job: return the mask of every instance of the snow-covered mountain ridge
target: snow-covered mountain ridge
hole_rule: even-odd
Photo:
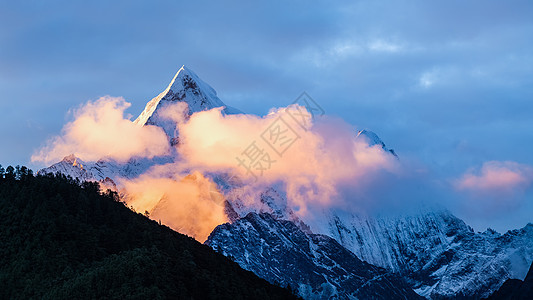
[[[219,225],[211,234],[206,244],[225,255],[233,257],[240,266],[255,273],[273,283],[279,283],[283,286],[290,286],[306,299],[416,299],[420,298],[402,279],[390,273],[383,269],[361,261],[357,256],[344,248],[333,239],[325,235],[309,234],[302,231],[293,222],[276,219],[270,214],[250,213],[230,224]]]
[[[533,224],[528,224],[523,229],[509,231],[502,235],[490,230],[483,233],[476,233],[467,225],[448,211],[441,210],[396,217],[377,217],[356,214],[340,217],[334,214],[330,216],[329,230],[327,234],[365,261],[388,269],[409,278],[418,293],[431,298],[464,296],[477,298],[488,296],[508,278],[524,278],[527,272],[527,267],[533,262]]]
[[[120,163],[113,160],[104,158],[99,160],[96,162],[86,162],[72,154],[72,155],[67,156],[61,161],[38,171],[38,174],[59,173],[76,178],[80,179],[80,181],[102,181],[106,179],[115,179],[119,177],[131,179],[137,177],[142,174],[151,167],[157,164],[162,164],[172,162],[172,157],[154,157],[153,159],[139,158],[133,158],[125,163]]]
[[[219,107],[224,107],[223,113],[228,114],[236,114],[243,113],[234,108],[227,106],[219,99],[215,90],[209,85],[202,80],[192,71],[183,65],[178,71],[166,89],[157,96],[148,102],[144,110],[134,122],[140,125],[155,125],[161,127],[174,144],[178,134],[175,122],[160,114],[169,105],[179,102],[183,102],[187,104],[187,110],[186,114],[190,115],[196,112],[208,110]]]
[[[368,143],[369,146],[379,145],[383,150],[392,154],[393,156],[398,157],[394,150],[392,149],[388,149],[383,141],[379,138],[377,134],[371,131],[365,129],[360,131],[359,131],[356,136],[356,140],[358,138],[365,138]]]
[[[242,266],[269,280],[275,280],[296,285],[304,297],[310,298],[328,295],[344,298],[356,296],[365,298],[383,296],[380,285],[369,284],[374,288],[373,293],[364,282],[372,279],[364,274],[387,274],[392,272],[405,278],[413,289],[421,295],[432,298],[451,297],[479,297],[488,295],[497,289],[508,278],[523,279],[533,259],[533,224],[501,235],[493,232],[476,233],[461,220],[449,212],[440,210],[393,217],[378,216],[334,211],[324,211],[323,222],[328,225],[319,232],[311,232],[308,226],[293,213],[282,190],[272,187],[266,189],[259,197],[257,206],[248,207],[243,200],[250,195],[244,192],[237,179],[225,174],[204,174],[214,181],[226,197],[226,213],[231,222],[218,227],[213,232],[208,244],[235,258]],[[167,105],[182,101],[189,106],[187,114],[224,106],[223,112],[229,114],[241,112],[224,104],[217,96],[215,90],[186,67],[181,67],[165,90],[149,102],[144,110],[135,121],[140,126],[148,124],[163,128],[173,146],[179,143],[179,134],[175,123],[159,115]],[[157,157],[153,159],[142,159],[134,158],[123,164],[104,158],[96,162],[85,162],[72,155],[38,173],[62,173],[81,180],[112,181],[120,177],[134,179],[153,166],[173,162],[173,157]],[[371,146],[377,144],[392,155],[397,156],[375,133],[363,129],[355,138],[365,138]],[[412,295],[399,283],[390,283],[391,290],[398,290],[399,295]],[[284,252],[298,257],[298,264],[285,261]],[[364,293],[356,288],[360,284],[365,285]],[[286,262],[291,269],[282,272],[280,268],[287,268]],[[315,272],[309,275],[304,274],[304,270]],[[298,274],[293,278],[284,274]],[[363,268],[359,259],[365,263]]]

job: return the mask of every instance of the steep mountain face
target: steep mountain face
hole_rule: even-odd
[[[464,295],[470,297],[486,297],[501,286],[507,278],[524,278],[527,272],[527,268],[533,260],[533,225],[529,224],[522,229],[509,231],[503,235],[496,234],[490,231],[479,234],[470,235],[455,245],[451,244],[441,256],[446,258],[450,257],[447,264],[441,262],[442,258],[433,259],[422,269],[421,273],[425,272],[433,276],[442,276],[440,282],[430,287],[431,295],[442,295],[449,296]]]
[[[418,295],[412,291],[408,285],[400,279],[388,273],[383,269],[363,262],[352,253],[341,246],[332,238],[322,235],[304,233],[293,222],[275,219],[271,214],[265,213],[261,214],[251,213],[231,224],[224,224],[217,227],[205,243],[225,255],[233,257],[240,266],[255,273],[273,283],[279,283],[283,286],[289,285],[306,299],[418,299]]]
[[[225,211],[231,224],[222,225],[213,232],[210,245],[217,245],[224,254],[233,256],[243,266],[270,280],[289,283],[303,294],[310,297],[359,295],[364,298],[371,294],[368,289],[358,290],[355,286],[371,279],[369,274],[384,274],[383,269],[408,279],[409,284],[421,295],[433,298],[452,297],[485,297],[500,287],[507,278],[523,279],[533,259],[532,225],[501,235],[492,231],[475,234],[470,227],[447,211],[435,210],[400,216],[373,216],[342,211],[324,211],[322,227],[312,232],[308,226],[293,213],[281,188],[270,187],[259,193],[252,191],[235,177],[228,174],[203,174],[213,180],[226,199]],[[147,124],[155,125],[164,129],[172,145],[179,144],[179,135],[175,123],[164,115],[164,108],[177,103],[186,103],[189,109],[184,112],[184,118],[195,112],[221,107],[224,114],[240,113],[237,109],[225,106],[212,88],[186,67],[182,67],[165,90],[150,101],[135,122],[140,126]],[[59,172],[84,181],[98,181],[112,185],[117,177],[134,178],[155,165],[172,162],[174,157],[158,157],[150,160],[134,158],[123,165],[105,158],[95,162],[84,162],[72,155],[62,161],[40,171],[39,174]],[[364,129],[356,135],[355,139],[364,139],[370,146],[377,145],[392,155],[397,156],[375,133]],[[339,252],[367,263],[359,275],[359,262],[353,266],[338,257]],[[295,265],[284,259],[283,251],[288,251],[295,258],[299,258],[299,264]],[[342,267],[327,269],[324,260],[327,256],[328,262]],[[246,241],[250,241],[263,246],[253,249]],[[262,256],[257,253],[267,253],[276,259],[269,260],[267,255]],[[294,280],[283,274],[296,274]],[[289,265],[275,267],[281,261]],[[346,278],[360,278],[353,283]],[[377,286],[376,295],[383,295]],[[253,230],[247,236],[246,228]],[[309,247],[298,248],[301,243]],[[395,285],[392,290],[403,289]]]
[[[337,215],[333,214],[330,218],[328,234],[363,260],[407,277],[420,295],[433,298],[465,296],[478,298],[488,296],[500,287],[507,278],[524,278],[528,267],[533,260],[533,225],[529,224],[520,230],[514,230],[501,235],[491,230],[481,233],[476,233],[461,220],[446,211],[435,211],[406,216],[388,217],[375,217],[351,214]]]
[[[509,279],[503,284],[501,288],[488,298],[488,300],[528,300],[533,298],[533,264],[532,264],[526,277],[523,281],[516,279]]]
[[[243,113],[234,108],[225,105],[218,97],[215,90],[201,79],[192,71],[183,65],[175,75],[166,89],[147,103],[145,109],[134,122],[140,126],[148,124],[161,127],[169,138],[170,143],[174,145],[178,143],[178,134],[175,121],[162,113],[168,106],[179,102],[186,103],[188,108],[184,117],[196,112],[222,107],[225,114],[235,114]],[[66,157],[60,162],[39,171],[40,174],[53,173],[59,172],[84,181],[90,180],[101,181],[107,178],[113,179],[117,177],[133,178],[138,176],[154,165],[168,163],[173,161],[173,157],[157,157],[152,159],[134,158],[125,163],[119,163],[105,157],[96,162],[84,162],[73,154]]]
[[[297,216],[288,204],[286,194],[282,192],[282,189],[276,186],[270,186],[265,188],[257,195],[256,191],[250,189],[240,181],[238,177],[225,174],[208,174],[217,185],[218,189],[225,195],[225,206],[228,219],[233,222],[253,212],[258,213],[265,213],[270,215],[277,219],[283,219],[293,222],[301,230],[307,233],[312,233],[310,227],[302,220]],[[250,199],[254,202],[250,205]],[[258,201],[254,200],[258,198]]]
[[[528,266],[533,260],[533,225],[529,224],[522,229],[510,231],[503,235],[490,230],[483,233],[474,233],[472,229],[462,221],[445,209],[401,216],[373,216],[360,214],[338,213],[325,214],[324,219],[329,219],[327,230],[321,233],[334,239],[345,248],[364,261],[383,268],[407,279],[416,292],[424,297],[436,299],[461,297],[476,298],[486,297],[496,290],[509,278],[524,278]],[[285,206],[286,200],[283,195],[272,188],[260,194],[261,206],[257,209],[275,219],[284,219],[299,231],[311,234],[310,229]],[[257,272],[264,264],[254,263],[250,264],[246,259],[251,255],[242,251],[241,243],[235,241],[234,229],[226,227],[214,231],[210,243],[216,240],[217,246],[225,249],[223,253],[234,257],[243,267]],[[238,224],[249,210],[242,210],[236,201],[228,203],[233,216],[233,224]],[[257,274],[269,280],[277,280],[273,274]],[[345,287],[339,282],[337,289],[341,290]],[[240,240],[242,235],[236,234]]]
[[[524,278],[528,265],[533,261],[533,238],[530,225],[520,230],[511,231],[503,235],[490,230],[484,233],[474,233],[473,229],[448,211],[441,209],[426,209],[415,213],[403,215],[374,216],[360,213],[354,214],[343,211],[329,211],[324,214],[323,219],[327,220],[325,228],[315,228],[315,233],[323,234],[331,237],[362,260],[385,269],[406,278],[417,293],[428,298],[452,298],[460,296],[472,298],[486,297],[501,286],[507,278]],[[286,196],[274,188],[270,188],[259,195],[260,205],[252,207],[243,204],[243,200],[250,196],[234,177],[230,180],[224,176],[218,176],[215,181],[225,192],[233,222],[237,222],[251,212],[255,211],[269,214],[275,218],[291,221],[301,231],[311,233],[309,227],[294,215],[287,203]],[[231,251],[234,241],[230,238],[224,240],[224,235],[217,235],[217,244],[228,246],[226,253],[238,259],[244,253]],[[388,151],[377,135],[373,134],[375,143]]]
[[[431,258],[436,253],[440,253],[446,250],[447,245],[473,232],[470,227],[447,211],[439,211],[413,215],[395,216],[372,216],[368,215],[333,212],[329,216],[328,228],[326,233],[362,259],[371,263],[388,269],[394,272],[405,274],[421,269]]]
[[[368,143],[369,146],[379,145],[383,150],[390,153],[396,157],[398,157],[397,155],[393,149],[388,149],[383,141],[379,138],[377,134],[371,131],[365,129],[358,132],[356,136],[356,139],[365,139]]]
[[[176,122],[161,114],[168,106],[180,102],[187,103],[188,109],[184,114],[190,115],[196,112],[208,110],[219,107],[223,107],[223,113],[230,114],[242,113],[234,108],[226,106],[218,97],[215,90],[201,79],[192,71],[183,65],[178,71],[166,89],[157,96],[148,102],[144,110],[135,121],[136,124],[143,125],[149,124],[162,127],[173,143],[178,136]]]

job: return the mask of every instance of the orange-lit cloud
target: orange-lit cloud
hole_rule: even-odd
[[[175,155],[174,162],[163,165],[155,165],[136,179],[114,178],[127,204],[140,213],[149,212],[152,219],[158,220],[176,230],[203,241],[216,226],[228,221],[224,211],[225,198],[232,200],[239,199],[245,210],[253,211],[262,206],[259,195],[269,186],[277,183],[286,193],[289,206],[301,217],[308,217],[317,211],[333,205],[341,205],[345,199],[339,193],[340,187],[348,185],[355,189],[361,189],[381,171],[394,172],[398,166],[397,159],[377,145],[371,147],[364,139],[355,139],[356,130],[341,120],[323,118],[317,122],[302,106],[274,109],[266,116],[244,115],[225,115],[220,108],[188,115],[186,103],[178,102],[159,109],[157,123],[167,128],[176,128],[179,141],[174,152],[168,137],[159,126],[141,126],[124,117],[124,112],[130,105],[121,98],[104,97],[74,110],[74,121],[66,124],[61,135],[50,140],[48,144],[32,157],[33,161],[55,162],[67,155],[74,154],[84,160],[93,161],[103,158],[111,158],[123,163],[132,157],[151,157],[163,155]],[[211,172],[234,175],[245,184],[223,196],[218,190],[215,183],[205,175]],[[250,165],[252,158],[257,163]]]
[[[313,122],[311,116],[303,107],[291,106],[292,107],[272,110],[267,116],[261,117],[250,115],[223,115],[220,108],[194,114],[179,126],[180,142],[178,149],[182,159],[189,167],[208,172],[228,172],[237,174],[251,185],[264,186],[277,182],[283,182],[291,205],[304,214],[311,205],[330,205],[337,201],[337,187],[342,184],[358,185],[372,177],[377,172],[383,170],[393,171],[397,166],[397,160],[379,146],[368,146],[367,141],[354,139],[356,131],[342,121],[329,119]],[[287,147],[278,148],[271,138],[280,132],[284,132],[284,137]],[[250,173],[245,167],[250,167],[251,153],[259,154],[259,165],[253,165]],[[300,115],[295,118],[291,117],[299,111]],[[275,131],[278,124],[281,128]],[[296,139],[291,143],[290,138]]]
[[[151,158],[157,156],[166,154],[169,150],[168,139],[161,128],[154,126],[138,126],[124,116],[124,111],[131,105],[122,98],[103,97],[93,102],[89,102],[83,106],[73,111],[74,119],[63,127],[61,135],[51,138],[44,147],[35,152],[31,159],[34,162],[54,163],[60,160],[65,156],[73,154],[86,161],[95,161],[102,158],[111,158],[123,162],[134,156]]]
[[[464,174],[462,178],[455,182],[455,186],[458,190],[467,191],[482,195],[489,194],[512,194],[523,191],[533,183],[533,169],[529,166],[508,161],[502,162],[495,161],[485,162],[480,171],[475,173],[471,170]]]
[[[181,177],[177,175],[172,178],[158,177],[150,175],[143,175],[133,180],[121,179],[119,183],[126,195],[125,202],[139,212],[149,212],[152,219],[157,220],[179,232],[189,235],[201,242],[205,241],[213,229],[217,226],[228,221],[224,211],[224,196],[216,189],[216,184],[198,172],[195,172],[189,175]]]

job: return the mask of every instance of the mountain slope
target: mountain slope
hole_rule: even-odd
[[[98,192],[98,184],[85,182],[81,187],[65,177],[42,176],[32,177],[25,176],[23,180],[0,179],[0,261],[0,299],[7,299],[192,299],[295,299],[287,290],[272,285],[250,272],[243,270],[235,263],[194,240],[133,212],[124,206],[113,192],[103,195]]]
[[[408,287],[406,283],[382,269],[361,261],[352,253],[345,249],[330,237],[322,235],[304,233],[293,222],[276,219],[268,213],[249,213],[248,215],[230,224],[224,224],[217,227],[205,243],[223,254],[234,258],[242,267],[255,273],[271,282],[279,282],[283,286],[288,285],[297,290],[299,294],[306,299],[348,299],[352,298],[367,299],[415,299],[419,297]]]
[[[70,176],[73,178],[77,178],[81,181],[103,181],[107,179],[114,179],[120,177],[132,179],[140,175],[146,171],[152,166],[158,164],[163,164],[172,162],[172,157],[155,157],[151,159],[141,158],[133,158],[125,163],[119,163],[111,159],[102,158],[96,162],[86,162],[82,160],[74,155],[67,156],[61,161],[38,171],[38,175],[53,174],[59,173]]]
[[[241,113],[240,111],[231,107],[227,107],[218,97],[215,90],[201,79],[192,71],[183,65],[178,71],[166,89],[157,96],[148,102],[144,110],[135,121],[136,124],[143,125],[149,124],[158,126],[164,129],[164,130],[171,140],[178,137],[177,129],[175,122],[162,115],[162,111],[170,105],[180,102],[186,103],[188,107],[187,115],[190,115],[196,112],[213,109],[219,107],[224,107],[223,112],[227,114],[237,113]]]
[[[528,267],[533,260],[533,225],[529,224],[522,229],[510,231],[503,235],[490,230],[483,233],[476,233],[462,221],[447,211],[441,210],[401,216],[371,216],[359,214],[330,214],[327,234],[334,238],[342,245],[365,261],[388,269],[409,278],[418,293],[431,298],[463,296],[470,297],[486,297],[496,290],[509,278],[524,278]]]
[[[446,211],[432,210],[409,215],[387,216],[372,216],[342,211],[326,211],[321,222],[326,225],[313,233],[328,235],[333,238],[341,245],[364,261],[407,277],[418,293],[427,297],[486,296],[498,288],[508,278],[524,278],[533,259],[533,251],[531,226],[502,235],[489,231],[482,234],[473,232],[463,221]],[[170,144],[179,144],[179,133],[176,129],[176,125],[160,115],[166,106],[177,103],[186,103],[189,107],[188,114],[217,107],[224,107],[223,112],[227,114],[240,112],[224,105],[212,88],[186,67],[182,67],[165,90],[150,101],[135,122],[140,126],[150,124],[163,128],[169,137]],[[204,174],[215,182],[227,198],[226,211],[229,220],[236,221],[252,212],[270,214],[276,218],[292,221],[306,234],[311,234],[309,227],[294,215],[281,189],[267,188],[258,198],[253,207],[248,205],[257,191],[250,193],[230,174]],[[173,161],[171,157],[156,158],[152,160],[134,159],[125,164],[118,164],[105,158],[95,163],[82,161],[72,156],[38,173],[59,172],[83,180],[111,181],[117,177],[134,178],[152,166]],[[363,139],[372,146],[376,145],[397,157],[374,132],[363,130],[356,135],[355,139]]]
[[[501,288],[488,298],[488,300],[527,300],[533,298],[533,264],[532,264],[526,277],[523,281],[515,279],[509,279],[503,284]]]
[[[186,116],[196,112],[222,107],[225,114],[238,114],[243,112],[226,105],[219,99],[215,90],[201,79],[191,70],[183,65],[178,71],[165,90],[148,102],[145,108],[134,122],[139,126],[143,126],[147,124],[161,127],[167,135],[172,146],[178,144],[179,138],[175,120],[169,119],[164,113],[165,109],[174,104],[179,103],[187,104],[188,109]],[[114,179],[118,177],[133,178],[138,176],[154,165],[168,163],[173,161],[173,157],[156,157],[152,159],[134,158],[125,163],[118,163],[103,156],[98,162],[84,162],[74,154],[65,157],[62,161],[40,170],[38,174],[55,173],[59,172],[84,181],[90,180],[95,181],[101,181],[107,178]]]
[[[384,151],[388,152],[396,157],[398,157],[394,150],[392,149],[388,149],[383,141],[379,138],[377,134],[371,131],[365,129],[358,132],[355,138],[358,139],[365,139],[369,146],[379,145]]]
[[[447,211],[440,211],[398,216],[375,216],[363,214],[354,214],[339,212],[333,212],[327,217],[329,220],[327,234],[334,238],[362,259],[376,265],[387,268],[398,273],[408,273],[421,269],[431,257],[432,253],[445,251],[447,245],[456,238],[472,232],[470,227]]]

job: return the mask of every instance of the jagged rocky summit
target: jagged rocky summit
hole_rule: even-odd
[[[225,210],[231,222],[217,227],[206,242],[216,250],[234,258],[241,266],[270,281],[294,288],[306,299],[396,298],[409,299],[421,296],[434,299],[449,298],[478,298],[490,296],[509,278],[524,279],[533,259],[533,225],[501,234],[491,231],[476,233],[461,220],[446,210],[423,211],[414,214],[390,217],[340,211],[324,211],[321,232],[314,232],[292,212],[282,191],[274,187],[267,188],[258,199],[260,205],[253,208],[244,205],[247,195],[240,192],[240,181],[227,174],[203,174],[213,180],[226,197]],[[178,102],[186,103],[188,107],[185,115],[220,107],[224,114],[242,113],[224,104],[218,97],[215,90],[184,65],[176,74],[166,89],[150,101],[135,122],[140,126],[148,124],[162,127],[173,146],[179,143],[179,134],[175,124],[159,114],[167,105]],[[158,157],[151,159],[133,158],[126,163],[119,163],[107,158],[94,162],[85,162],[72,155],[38,173],[62,173],[81,180],[101,181],[108,186],[118,177],[135,178],[153,166],[172,162],[173,157]],[[363,130],[356,134],[356,139],[363,139],[371,146],[377,145],[391,155],[398,157],[373,131]]]
[[[178,71],[166,89],[157,96],[148,102],[144,110],[134,122],[140,125],[155,125],[161,127],[174,144],[179,135],[176,127],[176,123],[169,119],[161,116],[161,112],[169,105],[179,102],[183,102],[187,104],[187,110],[186,114],[190,115],[194,113],[220,107],[223,107],[223,113],[228,114],[237,114],[242,112],[234,108],[227,106],[219,99],[215,90],[209,85],[202,80],[192,71],[183,65]]]

